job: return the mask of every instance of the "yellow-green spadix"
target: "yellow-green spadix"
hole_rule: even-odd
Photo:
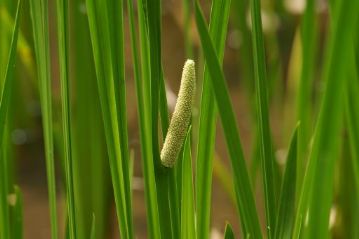
[[[187,60],[184,65],[179,93],[172,118],[170,124],[165,140],[161,153],[161,160],[162,164],[166,167],[173,167],[180,152],[185,139],[189,123],[191,118],[192,112],[192,108],[195,90],[195,64],[193,60]]]

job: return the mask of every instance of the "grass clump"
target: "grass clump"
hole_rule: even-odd
[[[120,237],[128,239],[137,238],[211,238],[211,232],[221,225],[224,238],[358,238],[359,156],[357,147],[359,140],[359,85],[358,78],[359,34],[356,28],[359,21],[359,1],[328,1],[328,8],[318,8],[314,0],[308,0],[305,8],[297,9],[281,2],[253,0],[213,0],[211,4],[187,0],[166,4],[160,0],[117,1],[113,0],[57,0],[55,5],[47,0],[23,2],[3,0],[0,4],[0,63],[0,91],[0,239],[28,237],[27,209],[32,205],[28,201],[29,186],[20,170],[25,158],[31,163],[44,155],[47,179],[50,238],[111,238],[113,229],[109,226],[117,223]],[[40,110],[38,115],[29,113],[29,102],[38,102]],[[179,72],[184,58],[194,59],[185,62],[180,83],[171,71]],[[180,85],[177,100],[171,89],[175,85]],[[111,218],[111,200],[114,200],[114,218]],[[223,220],[226,209],[235,212]],[[218,198],[223,195],[229,202],[217,202]],[[170,50],[169,45],[176,46],[176,55]],[[328,16],[319,24],[322,15]]]

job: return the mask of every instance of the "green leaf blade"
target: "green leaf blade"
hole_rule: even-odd
[[[287,157],[285,171],[279,201],[278,211],[276,220],[275,238],[281,239],[290,238],[292,232],[294,213],[295,209],[296,191],[296,181],[297,177],[296,173],[297,161],[298,135],[298,131],[299,126],[297,126],[291,140]]]
[[[118,82],[116,82],[116,73],[113,66],[119,64],[118,60],[114,59],[111,51],[117,48],[113,44],[113,29],[109,23],[113,13],[108,12],[109,5],[105,2],[100,2],[91,0],[87,0],[87,6],[89,23],[93,50],[97,80],[103,119],[104,123],[105,133],[114,193],[118,220],[121,236],[125,238],[131,238],[133,237],[131,212],[132,208],[130,200],[132,192],[129,185],[128,158],[123,158],[124,155],[128,156],[125,149],[126,145],[124,137],[120,133],[121,130],[127,130],[122,121],[123,119],[118,111],[117,104],[118,95],[116,86]]]
[[[202,46],[204,50],[204,54],[211,78],[210,77],[214,92],[221,119],[222,125],[225,135],[228,149],[232,165],[237,204],[241,218],[242,227],[246,235],[256,238],[260,238],[262,237],[258,218],[249,178],[244,159],[234,113],[231,104],[226,84],[225,85],[224,76],[217,57],[207,29],[205,21],[198,2],[196,0],[195,14],[197,26],[201,41]]]
[[[96,239],[96,218],[94,214],[93,214],[92,218],[91,229],[90,235],[90,239]]]
[[[355,66],[355,57],[353,53],[349,65],[348,69],[349,71],[348,76],[353,80],[347,84],[346,91],[345,104],[346,120],[348,127],[349,143],[351,152],[352,162],[354,173],[356,186],[359,188],[359,151],[358,147],[359,143],[359,110],[358,112],[359,106],[359,83],[358,72]]]
[[[67,210],[69,221],[69,234],[72,239],[77,237],[77,227],[81,224],[77,224],[76,219],[74,185],[74,170],[72,152],[71,116],[70,107],[70,91],[68,61],[68,4],[67,0],[57,0],[57,19],[59,54],[60,75],[61,93],[62,113],[63,121],[62,119],[64,154],[66,186]]]
[[[217,112],[211,84],[209,79],[210,75],[207,68],[205,68],[203,81],[200,111],[199,130],[196,166],[196,204],[197,216],[196,220],[197,224],[197,238],[209,238],[210,222],[212,175],[213,167],[214,149],[216,126],[216,118]],[[224,55],[224,49],[227,30],[227,27],[231,3],[231,1],[212,1],[211,16],[209,31],[217,52],[219,60],[222,63]]]
[[[14,195],[13,193],[15,204],[11,206],[13,206],[13,238],[16,239],[22,239],[23,237],[23,198],[22,193],[19,187],[15,185],[14,188]]]
[[[261,8],[260,0],[251,0],[252,37],[253,54],[256,98],[257,122],[259,128],[260,146],[260,156],[262,163],[262,170],[265,200],[266,218],[266,226],[268,238],[272,238],[275,230],[275,217],[276,207],[274,171],[274,159],[273,155],[269,119],[267,92],[267,78],[265,64],[264,44],[262,31]]]
[[[190,144],[191,126],[189,128],[184,146],[182,162],[182,178],[182,189],[181,212],[181,239],[191,238],[195,238],[196,233],[195,232],[195,218],[194,203],[193,186],[192,165],[191,148]]]
[[[30,1],[30,10],[32,23],[35,52],[39,82],[40,101],[42,113],[42,120],[43,126],[45,147],[46,167],[48,186],[48,192],[50,208],[51,234],[52,239],[58,238],[58,233],[56,201],[56,194],[55,171],[53,138],[52,105],[51,78],[49,35],[49,31],[48,0],[41,0],[39,1]]]
[[[1,141],[0,146],[0,221],[1,225],[0,236],[2,238],[10,238],[10,220],[9,216],[8,195],[8,184],[9,176],[7,164],[7,159],[3,155],[3,151],[5,150],[5,146],[6,142],[4,142],[5,136],[6,126],[6,122],[11,99],[11,94],[14,77],[14,72],[16,60],[16,55],[18,38],[19,32],[20,18],[22,6],[22,0],[19,0],[17,7],[15,21],[13,29],[8,60],[6,68],[4,77],[3,86],[1,90],[0,101],[0,137]]]
[[[227,223],[225,228],[224,239],[235,239],[235,238],[231,224]]]
[[[294,238],[299,238],[302,228],[305,238],[325,238],[329,236],[328,224],[330,211],[332,204],[335,162],[339,152],[339,146],[336,139],[339,135],[342,124],[342,107],[344,103],[344,93],[346,81],[345,72],[347,66],[343,60],[349,56],[352,44],[353,31],[358,15],[358,2],[339,1],[333,4],[332,15],[333,21],[327,47],[327,56],[324,66],[323,77],[326,83],[325,89],[321,105],[313,142],[313,146],[303,183],[297,211],[293,235]],[[305,217],[308,217],[308,222],[306,227],[301,226]]]
[[[128,1],[129,20],[131,31],[131,46],[134,65],[134,74],[136,86],[137,103],[139,115],[141,148],[142,160],[141,160],[145,186],[145,196],[147,209],[148,233],[151,238],[160,238],[161,233],[160,231],[159,214],[157,200],[157,188],[155,180],[155,176],[153,156],[152,139],[151,97],[150,96],[150,79],[149,54],[145,12],[144,11],[143,0],[139,0],[137,5],[139,33],[140,59],[137,49],[136,37],[134,23],[134,14],[132,1]]]

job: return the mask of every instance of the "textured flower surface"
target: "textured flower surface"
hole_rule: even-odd
[[[175,163],[183,144],[191,117],[192,112],[192,108],[195,90],[195,64],[193,60],[187,60],[185,63],[182,74],[181,84],[176,105],[165,140],[164,145],[161,152],[161,158],[162,164],[166,167],[173,167]]]

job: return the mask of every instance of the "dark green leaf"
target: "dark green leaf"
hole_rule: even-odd
[[[194,200],[193,183],[192,168],[191,145],[191,128],[190,126],[187,133],[186,140],[184,146],[182,164],[182,185],[181,216],[181,238],[184,239],[191,238],[195,238],[196,235],[195,230],[195,221]]]
[[[232,228],[231,224],[227,223],[225,228],[224,239],[235,239],[235,238]]]
[[[235,117],[228,92],[223,73],[207,29],[205,21],[198,2],[196,0],[195,14],[197,26],[206,62],[210,75],[211,83],[216,100],[224,132],[231,161],[234,180],[234,184],[236,195],[236,200],[241,218],[242,227],[245,236],[249,236],[255,238],[261,238],[261,232],[253,195],[243,153]]]
[[[261,7],[260,0],[251,0],[252,39],[254,67],[255,85],[256,97],[257,123],[259,138],[260,156],[262,164],[262,170],[264,190],[266,215],[266,221],[267,237],[272,238],[274,234],[275,228],[276,199],[274,169],[274,159],[272,149],[271,135],[269,122],[268,103],[267,95],[268,87],[265,62],[264,44],[263,39],[261,13]]]
[[[210,75],[207,68],[205,68],[203,82],[200,111],[199,129],[196,168],[196,203],[197,216],[196,220],[197,224],[197,238],[209,238],[210,220],[211,198],[213,159],[216,127],[216,118],[217,112],[213,93],[209,77]],[[229,16],[231,1],[223,0],[219,1],[213,1],[212,4],[211,17],[209,29],[210,35],[218,54],[219,62],[223,61],[225,41],[226,37],[228,20]]]
[[[282,239],[290,238],[292,230],[294,218],[295,205],[296,201],[296,180],[297,176],[296,174],[297,158],[298,130],[299,126],[297,125],[290,144],[286,162],[286,166],[283,179],[280,198],[279,199],[279,203],[277,217],[275,234],[275,238],[279,239],[284,238]]]

